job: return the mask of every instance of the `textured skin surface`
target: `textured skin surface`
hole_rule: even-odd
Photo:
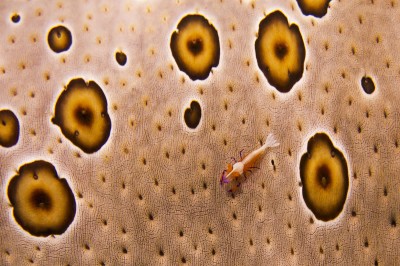
[[[400,146],[399,42],[400,5],[396,0],[333,0],[326,16],[320,19],[304,16],[295,1],[184,1],[124,1],[117,4],[111,1],[0,1],[0,108],[12,109],[20,121],[20,140],[13,148],[0,148],[0,265],[38,265],[120,265],[124,264],[147,265],[185,263],[195,265],[259,265],[270,261],[278,265],[315,264],[400,265]],[[45,160],[54,164],[60,177],[67,179],[76,198],[77,208],[75,219],[64,234],[45,238],[31,236],[15,222],[6,192],[9,181],[21,165],[34,160]],[[349,192],[342,214],[330,222],[318,221],[304,203],[299,184],[299,163],[309,138],[320,131],[329,135],[334,145],[342,151],[348,163],[350,181]],[[76,77],[97,81],[106,94],[112,125],[110,139],[96,154],[86,154],[67,140],[51,121],[57,97],[69,80]],[[289,93],[283,95],[270,85],[257,66],[254,49],[258,25],[264,15],[280,9],[290,22],[298,24],[306,46],[305,72]],[[193,82],[177,67],[170,50],[170,36],[183,16],[198,12],[205,16],[217,29],[221,46],[220,63],[206,80]],[[256,172],[243,184],[242,192],[233,198],[219,187],[218,178],[226,163],[242,149],[250,151],[262,143],[269,132],[273,132],[281,144],[265,156]],[[58,23],[64,25],[72,32],[72,46],[65,53],[55,54],[47,44],[47,32]],[[196,130],[188,130],[182,116],[192,100],[198,100],[202,109],[202,119]],[[367,96],[359,84],[365,73],[375,79],[375,93]],[[114,53],[123,50],[128,60],[124,67],[117,64]],[[11,17],[16,12],[22,17],[18,23],[12,22]]]

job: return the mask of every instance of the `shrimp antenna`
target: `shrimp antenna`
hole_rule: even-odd
[[[280,144],[276,139],[275,137],[271,132],[267,137],[266,141],[264,145],[265,146],[268,148],[269,147],[276,147],[280,145]]]

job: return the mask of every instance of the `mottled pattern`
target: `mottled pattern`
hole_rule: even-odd
[[[0,108],[13,110],[20,121],[20,137],[18,143],[10,148],[0,147],[0,265],[42,265],[168,265],[185,263],[193,265],[258,265],[262,264],[293,265],[301,264],[400,265],[400,92],[399,36],[400,8],[398,0],[332,0],[326,15],[320,19],[303,15],[295,1],[263,1],[249,2],[244,0],[172,1],[0,1]],[[35,160],[46,160],[55,166],[60,177],[66,179],[75,195],[77,207],[74,220],[65,233],[44,238],[31,236],[15,222],[6,192],[10,180],[20,166]],[[299,164],[310,137],[324,131],[348,161],[350,182],[348,196],[342,213],[332,222],[318,221],[304,203],[300,185]],[[66,139],[57,126],[51,123],[57,98],[69,80],[79,77],[95,81],[103,90],[107,98],[112,125],[110,138],[98,152],[88,155]],[[298,25],[306,47],[305,71],[289,93],[283,94],[270,85],[257,65],[254,48],[259,23],[268,13],[280,9],[290,22]],[[215,26],[219,36],[221,51],[219,64],[205,80],[193,81],[178,68],[170,50],[170,37],[183,16],[199,12]],[[259,146],[272,131],[282,145],[271,150],[260,162],[259,169],[251,175],[234,198],[219,186],[219,177],[227,162],[243,148],[248,152]],[[64,25],[73,33],[70,50],[57,54],[47,44],[47,32],[56,25]],[[202,120],[193,131],[184,123],[184,111],[194,99],[201,105]],[[363,75],[371,76],[375,83],[375,91],[368,96],[360,86]],[[127,57],[127,64],[120,67],[115,58],[116,51],[123,51]],[[16,24],[12,18],[15,13],[21,16]]]

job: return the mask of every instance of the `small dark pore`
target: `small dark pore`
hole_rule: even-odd
[[[396,227],[397,225],[395,217],[393,217],[392,216],[391,221],[390,223],[392,227]]]

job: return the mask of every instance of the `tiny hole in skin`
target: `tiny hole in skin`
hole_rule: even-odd
[[[397,225],[396,220],[393,216],[391,219],[391,222],[390,223],[392,227],[396,227]]]
[[[365,239],[364,243],[364,247],[367,248],[369,245],[368,239]]]

